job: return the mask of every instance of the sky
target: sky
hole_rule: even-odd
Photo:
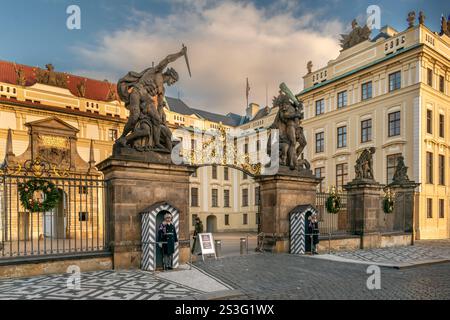
[[[187,46],[192,75],[190,79],[184,59],[180,59],[172,64],[180,76],[180,81],[168,89],[167,95],[180,98],[192,107],[224,114],[231,112],[245,114],[246,97],[245,92],[247,76],[250,84],[249,100],[264,106],[271,103],[272,97],[277,94],[279,84],[284,81],[295,94],[303,89],[303,76],[306,72],[306,63],[311,60],[315,69],[325,66],[328,61],[339,56],[339,34],[351,31],[351,22],[355,17],[362,25],[366,21],[368,5],[378,5],[381,11],[381,26],[390,25],[400,31],[407,28],[407,13],[412,10],[425,12],[427,26],[434,31],[440,31],[440,16],[450,14],[450,2],[446,0],[312,0],[243,0],[239,1],[197,0],[32,0],[0,0],[0,27],[2,31],[0,51],[0,59],[28,65],[43,67],[48,63],[52,63],[58,71],[67,72],[100,80],[106,79],[115,82],[129,71],[141,71],[164,58],[168,54],[179,51],[183,43]],[[66,22],[70,15],[66,11],[69,5],[77,5],[80,9],[81,29],[67,29]],[[372,36],[377,34],[377,30],[373,30]]]

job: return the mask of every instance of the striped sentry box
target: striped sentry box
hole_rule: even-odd
[[[305,219],[306,213],[310,212],[312,214],[317,213],[317,209],[310,205],[299,205],[291,211],[290,216],[290,254],[305,254],[305,223],[306,223]]]
[[[142,248],[141,269],[148,271],[155,271],[157,263],[156,262],[156,239],[157,231],[156,218],[159,212],[168,212],[172,214],[172,221],[174,225],[178,236],[179,236],[179,214],[178,210],[166,202],[157,203],[141,213],[141,238]],[[177,268],[179,264],[179,246],[177,242],[175,245],[175,252],[173,256],[173,267]]]

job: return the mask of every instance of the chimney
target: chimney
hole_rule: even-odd
[[[255,103],[250,103],[246,110],[246,116],[250,119],[252,119],[256,114],[259,110],[259,105]]]

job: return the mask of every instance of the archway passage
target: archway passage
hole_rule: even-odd
[[[215,233],[217,230],[217,217],[214,215],[209,215],[207,218],[207,232],[210,233]]]
[[[151,206],[142,212],[141,213],[141,227],[142,247],[141,270],[153,271],[162,266],[162,255],[157,244],[157,231],[163,219],[164,214],[168,212],[172,215],[172,223],[174,224],[177,234],[179,234],[179,210],[166,202],[160,202]],[[179,262],[179,245],[175,243],[175,252],[173,256],[173,267],[177,269]]]

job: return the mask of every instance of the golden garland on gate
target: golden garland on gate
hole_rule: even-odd
[[[342,205],[341,200],[336,191],[336,187],[332,187],[330,193],[330,194],[326,200],[326,208],[328,213],[336,214],[337,213],[341,210]]]
[[[52,209],[57,205],[59,198],[59,193],[57,188],[55,184],[46,180],[42,179],[33,179],[24,183],[20,183],[18,187],[20,201],[23,207],[31,212],[44,212],[48,211]],[[42,192],[44,196],[41,202],[33,196],[36,192]]]

